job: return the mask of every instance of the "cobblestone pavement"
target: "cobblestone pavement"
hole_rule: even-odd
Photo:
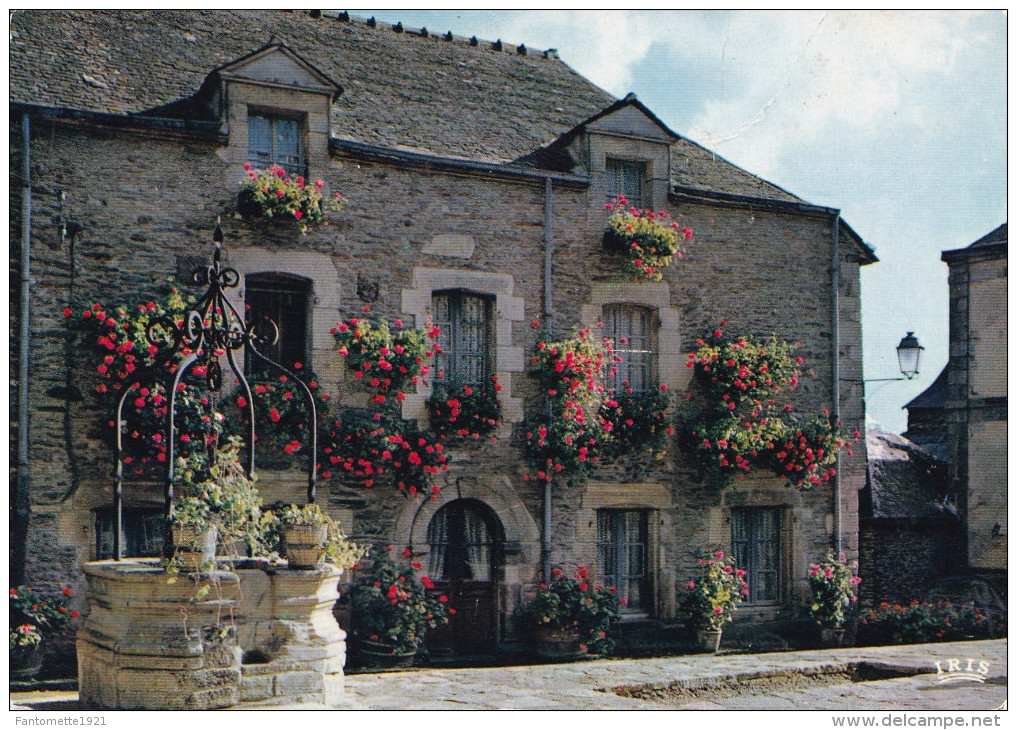
[[[631,660],[599,660],[564,664],[472,669],[431,669],[348,676],[346,709],[370,710],[439,709],[606,709],[631,710],[722,709],[901,710],[988,710],[997,708],[1007,699],[1006,639],[987,641],[791,652],[745,655],[693,656]],[[780,676],[755,692],[712,691],[680,702],[670,698],[654,701],[620,696],[611,690],[621,686],[664,687],[675,681],[695,684],[751,674],[775,672],[779,675],[860,662],[866,662],[924,672],[913,676],[875,681],[848,681],[799,686],[789,681],[782,687]],[[71,709],[77,706],[74,692],[11,694],[11,709]],[[951,659],[960,661],[960,669],[967,669],[969,657],[976,672],[980,661],[989,663],[984,684],[968,680],[944,682],[937,674],[936,661],[946,670]]]

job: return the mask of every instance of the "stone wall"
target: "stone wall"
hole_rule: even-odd
[[[949,387],[946,405],[951,483],[959,494],[961,511],[967,527],[963,548],[969,567],[997,578],[1004,576],[1007,564],[1006,432],[1007,428],[1006,361],[1006,317],[1007,245],[994,245],[944,252],[943,259],[949,264],[950,308],[950,338]]]
[[[66,345],[68,321],[61,316],[73,281],[75,302],[133,303],[178,268],[179,261],[208,258],[216,216],[234,202],[238,182],[230,175],[223,148],[212,140],[98,130],[40,121],[32,142],[34,189],[32,322],[33,340],[31,498],[27,567],[30,579],[43,583],[81,582],[81,565],[94,557],[94,509],[111,501],[110,452],[97,437],[90,368],[75,340]],[[308,235],[225,217],[225,253],[254,273],[262,260],[273,269],[296,253],[319,262],[310,267],[317,318],[347,316],[363,309],[357,281],[379,285],[371,313],[389,320],[408,315],[404,303],[418,267],[508,276],[523,311],[504,317],[507,341],[527,354],[536,340],[529,321],[541,318],[543,287],[544,186],[542,182],[393,164],[344,155],[333,156],[323,177],[349,200],[347,207]],[[669,337],[661,357],[683,359],[698,336],[726,318],[728,331],[800,341],[807,366],[816,372],[792,394],[797,409],[805,414],[831,407],[831,219],[827,216],[762,211],[717,204],[673,202],[666,206],[679,222],[697,231],[686,256],[666,272],[670,306],[677,314],[677,337]],[[656,611],[664,617],[674,614],[675,588],[694,566],[694,550],[730,541],[730,507],[753,505],[783,507],[786,517],[785,607],[805,600],[807,563],[821,557],[833,539],[832,492],[828,483],[808,493],[789,490],[773,479],[756,478],[720,493],[699,483],[680,459],[667,459],[635,485],[611,473],[585,486],[555,486],[553,563],[586,563],[596,572],[595,510],[616,505],[652,509],[656,542],[652,552]],[[443,481],[445,499],[468,492],[495,507],[514,549],[502,571],[506,613],[538,578],[541,488],[522,479],[527,467],[510,428],[506,438],[459,452]],[[602,194],[576,184],[554,187],[553,329],[560,336],[580,322],[604,286],[625,281],[601,243],[604,217]],[[335,479],[318,487],[323,505],[349,519],[348,532],[366,542],[420,545],[421,506],[383,487],[358,488]],[[845,235],[841,235],[841,410],[845,432],[862,428],[858,262]],[[841,462],[844,548],[851,558],[857,554],[857,491],[864,485],[865,449],[861,443]],[[335,357],[318,347],[312,366],[324,376],[324,387],[348,403],[359,399]],[[534,380],[516,366],[506,368],[506,389],[529,413],[540,406]],[[74,269],[55,223],[59,191],[67,190],[67,211],[85,227],[75,242]],[[263,473],[259,486],[267,498],[300,498],[300,475]],[[159,485],[144,488],[126,483],[127,501],[159,500]],[[85,394],[80,402],[47,394],[69,383]]]
[[[957,574],[963,567],[963,556],[959,550],[961,532],[957,522],[936,521],[919,524],[902,524],[894,520],[869,519],[863,527],[859,561],[862,580],[858,594],[860,605],[867,608],[875,607],[881,602],[907,604],[914,600],[922,600],[926,590],[937,579]]]

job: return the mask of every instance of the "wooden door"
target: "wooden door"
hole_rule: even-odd
[[[429,573],[437,589],[448,596],[448,605],[456,610],[448,625],[428,633],[427,645],[434,653],[451,652],[462,655],[490,654],[494,651],[497,638],[497,562],[500,551],[499,526],[496,516],[481,502],[474,500],[455,500],[437,512],[429,525],[428,536],[430,551]]]

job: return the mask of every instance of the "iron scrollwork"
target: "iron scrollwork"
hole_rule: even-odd
[[[314,503],[316,494],[317,415],[314,401],[309,387],[289,369],[263,354],[259,348],[276,344],[280,335],[278,325],[270,319],[248,324],[225,294],[225,290],[238,287],[241,278],[238,271],[222,263],[223,232],[218,224],[213,237],[215,248],[211,265],[193,272],[192,281],[197,284],[207,284],[208,288],[195,307],[179,321],[164,316],[150,323],[145,337],[152,346],[169,348],[172,353],[182,358],[170,370],[168,401],[167,476],[165,492],[166,545],[171,548],[170,525],[173,511],[176,432],[175,411],[178,386],[186,372],[201,358],[205,369],[203,381],[210,392],[219,392],[224,384],[222,361],[223,357],[245,397],[247,460],[245,469],[249,477],[255,474],[255,417],[252,391],[242,368],[238,365],[236,353],[242,349],[287,375],[300,388],[308,409],[310,438],[307,497],[308,504]],[[122,486],[123,458],[120,428],[118,426],[116,441],[116,480],[114,492],[114,555],[118,561],[123,557],[120,539],[122,508]],[[126,389],[117,406],[116,414],[117,424],[122,424],[122,409],[127,396],[140,384],[136,383]]]

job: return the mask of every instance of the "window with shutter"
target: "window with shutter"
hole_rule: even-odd
[[[292,370],[298,362],[302,368],[308,367],[308,314],[310,303],[310,281],[300,277],[281,274],[247,275],[245,285],[245,306],[248,324],[255,323],[257,335],[271,341],[273,331],[272,322],[278,329],[278,340],[273,344],[269,342],[259,345],[258,350],[267,357]],[[273,374],[269,365],[259,358],[248,353],[246,360],[246,373],[251,374]]]
[[[607,158],[606,162],[607,190],[607,198],[609,202],[619,196],[624,196],[632,207],[642,208],[644,204],[643,199],[643,190],[646,173],[646,163]]]
[[[617,588],[619,598],[626,599],[623,612],[647,612],[650,608],[650,597],[648,571],[648,511],[644,510],[601,509],[597,511],[598,544],[598,567],[601,579],[606,586]]]
[[[275,164],[294,174],[306,174],[306,159],[303,142],[303,123],[301,119],[252,111],[248,113],[248,156],[251,164],[263,169]]]
[[[436,356],[435,386],[450,385],[477,385],[488,384],[492,371],[491,334],[493,306],[492,299],[457,290],[436,292],[432,299],[434,324],[440,328],[441,333],[437,339],[442,351]]]
[[[612,340],[616,359],[606,377],[607,387],[619,395],[631,388],[633,394],[645,394],[656,386],[655,322],[657,314],[650,308],[632,305],[614,304],[605,306],[603,311],[604,337]]]
[[[780,508],[744,508],[732,510],[732,544],[737,565],[748,572],[749,594],[747,602],[759,604],[776,603],[780,600]]]

